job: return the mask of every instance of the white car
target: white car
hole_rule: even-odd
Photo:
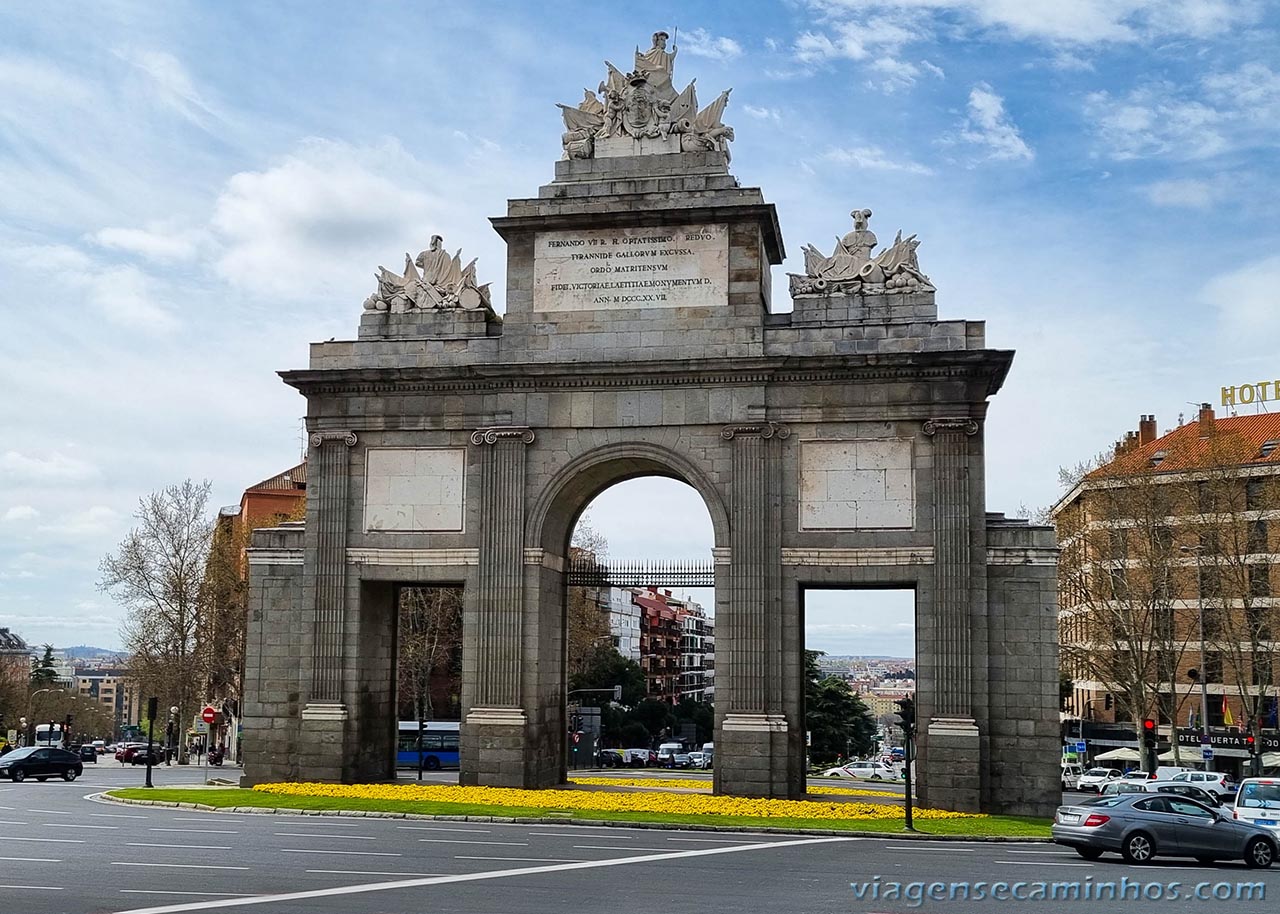
[[[1077,790],[1100,792],[1103,786],[1110,781],[1120,779],[1122,775],[1121,770],[1114,768],[1091,768],[1079,777]]]
[[[1220,800],[1233,796],[1236,792],[1236,786],[1230,779],[1229,775],[1219,772],[1184,771],[1169,779],[1174,782],[1190,783],[1217,795]]]
[[[1061,765],[1061,781],[1063,790],[1074,790],[1078,789],[1078,782],[1083,772],[1081,766],[1074,764]]]
[[[1272,778],[1247,778],[1242,781],[1233,809],[1233,819],[1263,827],[1280,835],[1280,779]]]
[[[900,777],[897,770],[878,762],[864,761],[860,762],[853,762],[841,767],[833,768],[823,772],[823,776],[830,777],[839,777],[858,778],[872,780],[894,780]]]

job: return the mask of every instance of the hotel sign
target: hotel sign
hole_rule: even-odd
[[[1248,734],[1237,730],[1211,729],[1208,735],[1208,745],[1217,748],[1247,751],[1248,747],[1245,740]],[[1202,746],[1202,732],[1195,728],[1178,728],[1177,733],[1179,746]],[[1264,730],[1259,738],[1260,750],[1264,752],[1280,751],[1280,733],[1275,730]]]
[[[1270,400],[1280,400],[1280,380],[1268,381],[1241,384],[1234,386],[1222,386],[1221,391],[1221,405],[1224,407],[1266,402]]]

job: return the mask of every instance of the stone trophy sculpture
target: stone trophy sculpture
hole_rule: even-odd
[[[672,85],[674,61],[679,49],[666,50],[667,33],[661,30],[653,34],[653,47],[645,53],[636,48],[633,71],[625,74],[606,60],[607,74],[596,90],[584,89],[584,99],[576,107],[560,104],[565,127],[562,141],[565,159],[589,159],[601,155],[603,142],[607,141],[612,155],[715,151],[729,157],[728,143],[734,139],[733,129],[722,122],[730,90],[725,90],[706,108],[699,110],[694,81],[678,94]],[[659,141],[646,145],[645,140]]]
[[[471,311],[491,308],[489,284],[477,285],[474,258],[463,268],[460,249],[452,257],[443,250],[443,236],[433,235],[428,249],[420,253],[416,259],[406,253],[404,272],[398,275],[380,265],[376,275],[378,289],[364,301],[365,311],[401,313],[417,310],[449,311],[458,309]]]
[[[914,234],[904,239],[900,230],[893,244],[872,258],[872,253],[878,240],[868,227],[871,209],[853,210],[854,229],[838,240],[831,256],[826,256],[811,244],[804,246],[805,274],[789,274],[791,295],[820,294],[885,294],[936,291],[928,277],[920,270],[916,255],[919,242]]]

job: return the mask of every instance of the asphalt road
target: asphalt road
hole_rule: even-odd
[[[831,912],[991,912],[1014,909],[1090,912],[1170,911],[1272,912],[1280,895],[1280,869],[1261,874],[1230,863],[1206,868],[1178,859],[1132,868],[1113,856],[1091,864],[1065,849],[1043,844],[934,843],[891,838],[821,838],[555,825],[520,825],[215,813],[109,804],[92,798],[103,789],[141,783],[142,771],[104,763],[74,783],[0,782],[0,898],[6,911],[38,913],[223,911],[292,914],[499,912],[506,914],[618,910],[692,914],[726,911]],[[926,897],[888,897],[894,881],[1001,882],[1069,881],[1092,884],[1121,880],[1181,884],[1188,895],[1196,882],[1263,882],[1273,898],[1253,901],[1088,901],[1040,904],[994,900],[930,900]],[[199,769],[159,769],[155,775],[159,786],[196,782]],[[859,898],[851,883],[866,883]]]

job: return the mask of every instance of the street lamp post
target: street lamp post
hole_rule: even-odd
[[[1179,549],[1181,553],[1194,555],[1197,574],[1197,599],[1200,666],[1197,674],[1201,688],[1201,708],[1200,721],[1202,752],[1202,761],[1206,770],[1210,768],[1203,758],[1203,747],[1209,745],[1208,717],[1208,701],[1205,639],[1203,591],[1199,583],[1202,574],[1201,561],[1203,545],[1191,546],[1181,545]]]
[[[28,714],[25,720],[30,722],[31,731],[29,745],[35,745],[35,697],[44,693],[53,693],[60,694],[66,691],[62,689],[44,688],[30,694],[28,704]],[[52,727],[50,730],[50,742],[52,739]]]

